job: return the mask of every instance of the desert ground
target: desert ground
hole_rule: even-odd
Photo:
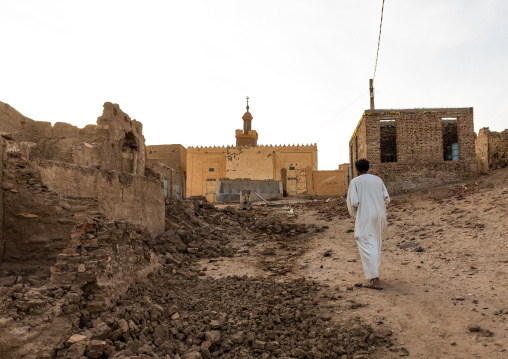
[[[166,232],[154,240],[148,240],[139,247],[146,257],[160,264],[142,280],[138,280],[107,309],[90,306],[103,295],[95,286],[76,288],[47,284],[46,279],[2,273],[0,287],[0,358],[139,358],[202,359],[213,358],[412,358],[507,358],[508,328],[508,225],[508,167],[467,181],[420,192],[392,197],[387,209],[389,224],[384,234],[381,270],[382,291],[362,287],[366,282],[353,234],[354,220],[347,213],[344,198],[292,198],[270,203],[256,202],[251,209],[242,210],[239,205],[213,205],[198,197],[182,201],[170,200],[166,207]]]
[[[394,332],[393,346],[384,346],[371,355],[372,359],[405,356],[417,358],[505,358],[508,340],[508,225],[508,170],[502,169],[474,180],[415,193],[393,197],[388,207],[389,223],[384,235],[380,274],[384,289],[380,292],[359,286],[366,283],[357,247],[353,237],[354,220],[348,216],[343,199],[320,200],[288,203],[284,206],[271,207],[266,211],[274,211],[297,223],[327,227],[324,231],[316,233],[304,240],[291,243],[274,241],[262,235],[259,240],[239,242],[239,253],[233,257],[216,261],[206,273],[217,278],[233,273],[270,277],[281,281],[281,270],[287,278],[305,278],[331,290],[343,298],[329,302],[320,309],[331,314],[335,321],[358,317],[373,327],[386,326]],[[344,302],[352,304],[345,309]]]

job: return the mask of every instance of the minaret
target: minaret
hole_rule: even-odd
[[[250,112],[249,111],[249,107],[248,100],[249,102],[249,98],[248,96],[246,97],[247,101],[247,105],[246,107],[247,111],[243,116],[242,118],[244,122],[243,127],[243,134],[246,135],[247,135],[250,130],[251,132],[251,122],[253,118]]]
[[[247,107],[246,105],[247,112],[242,116],[243,122],[243,130],[236,130],[236,147],[253,147],[257,146],[258,135],[256,131],[251,129],[251,124],[253,117],[249,110],[249,106],[248,102],[249,98],[247,95]]]

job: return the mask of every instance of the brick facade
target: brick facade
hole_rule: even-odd
[[[395,194],[427,188],[460,180],[465,177],[474,176],[477,172],[477,166],[475,156],[475,138],[472,108],[443,108],[439,109],[381,110],[366,110],[362,116],[349,143],[351,172],[353,178],[357,175],[353,165],[357,159],[364,158],[370,161],[370,173],[380,176],[384,181],[390,193]],[[447,151],[451,151],[452,144],[458,148],[456,161],[450,157],[446,161]]]

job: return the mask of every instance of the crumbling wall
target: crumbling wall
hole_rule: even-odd
[[[506,167],[508,164],[508,129],[501,132],[490,131],[488,127],[480,129],[477,137],[475,141],[476,158],[478,166],[479,172],[484,173],[500,168]]]
[[[153,249],[155,243],[151,235],[139,226],[123,222],[105,220],[103,215],[93,210],[89,210],[76,217],[68,244],[58,255],[51,268],[51,280],[41,285],[39,278],[14,275],[1,278],[0,297],[0,358],[56,358],[58,350],[66,348],[65,343],[83,322],[97,319],[100,314],[116,305],[119,297],[126,292],[130,285],[136,282],[143,283],[155,273],[160,274],[161,265]],[[101,326],[94,326],[94,332],[87,333],[90,337],[105,339],[111,335],[111,329],[105,324]],[[144,308],[155,309],[151,303],[144,303]],[[99,357],[102,353],[92,355],[93,349],[87,357]],[[68,357],[82,356],[74,354]],[[156,310],[162,311],[159,305]],[[83,346],[82,354],[86,353]]]
[[[96,168],[79,166],[54,161],[38,160],[32,163],[33,168],[40,172],[44,184],[57,193],[64,196],[94,198],[98,203],[98,210],[103,213],[108,219],[128,221],[146,227],[154,236],[164,232],[164,200],[163,191],[160,182],[152,178],[120,172],[100,170]]]
[[[4,188],[0,187],[0,259],[3,255],[3,245],[2,247],[4,237],[3,233],[4,213]],[[0,186],[2,186],[3,182],[3,177],[4,163],[6,151],[6,141],[3,135],[0,135]]]
[[[37,170],[32,169],[28,160],[20,154],[15,143],[10,142],[9,151],[4,157],[3,179],[1,183],[3,198],[2,215],[3,213],[2,228],[3,234],[0,238],[0,269],[4,271],[44,277],[49,276],[49,266],[53,264],[58,253],[67,246],[74,223],[74,216],[84,209],[96,209],[96,205],[93,200],[85,198],[68,198],[62,197],[50,190],[42,183],[40,175]]]
[[[142,124],[132,119],[120,109],[119,105],[106,102],[104,106],[103,113],[97,120],[97,125],[88,125],[81,129],[75,126],[65,123],[57,123],[53,126],[48,122],[34,121],[22,115],[17,111],[5,103],[0,103],[0,130],[11,134],[16,141],[32,143],[31,150],[31,156],[44,159],[76,164],[84,166],[100,166],[105,169],[143,175],[146,162],[145,140],[142,133]]]
[[[255,180],[265,180],[274,178],[274,148],[265,146],[261,147],[233,147],[227,149],[226,177],[231,179],[242,178],[249,178]]]
[[[164,196],[167,197],[179,199],[183,199],[185,195],[185,178],[183,174],[177,170],[171,167],[163,161],[156,159],[147,159],[147,176],[150,170],[150,175],[160,181],[164,190]]]
[[[24,127],[27,123],[36,122],[31,119],[26,117],[19,112],[8,104],[0,101],[0,131],[16,137],[18,133],[23,132]]]

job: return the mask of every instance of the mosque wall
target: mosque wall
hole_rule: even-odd
[[[214,201],[216,187],[220,178],[236,179],[271,180],[281,181],[281,169],[286,168],[289,188],[288,194],[298,194],[305,193],[307,189],[305,170],[308,166],[313,170],[317,170],[317,145],[288,145],[276,146],[270,145],[251,147],[188,147],[187,152],[187,163],[188,167],[187,190],[188,196],[205,195],[209,201]]]

